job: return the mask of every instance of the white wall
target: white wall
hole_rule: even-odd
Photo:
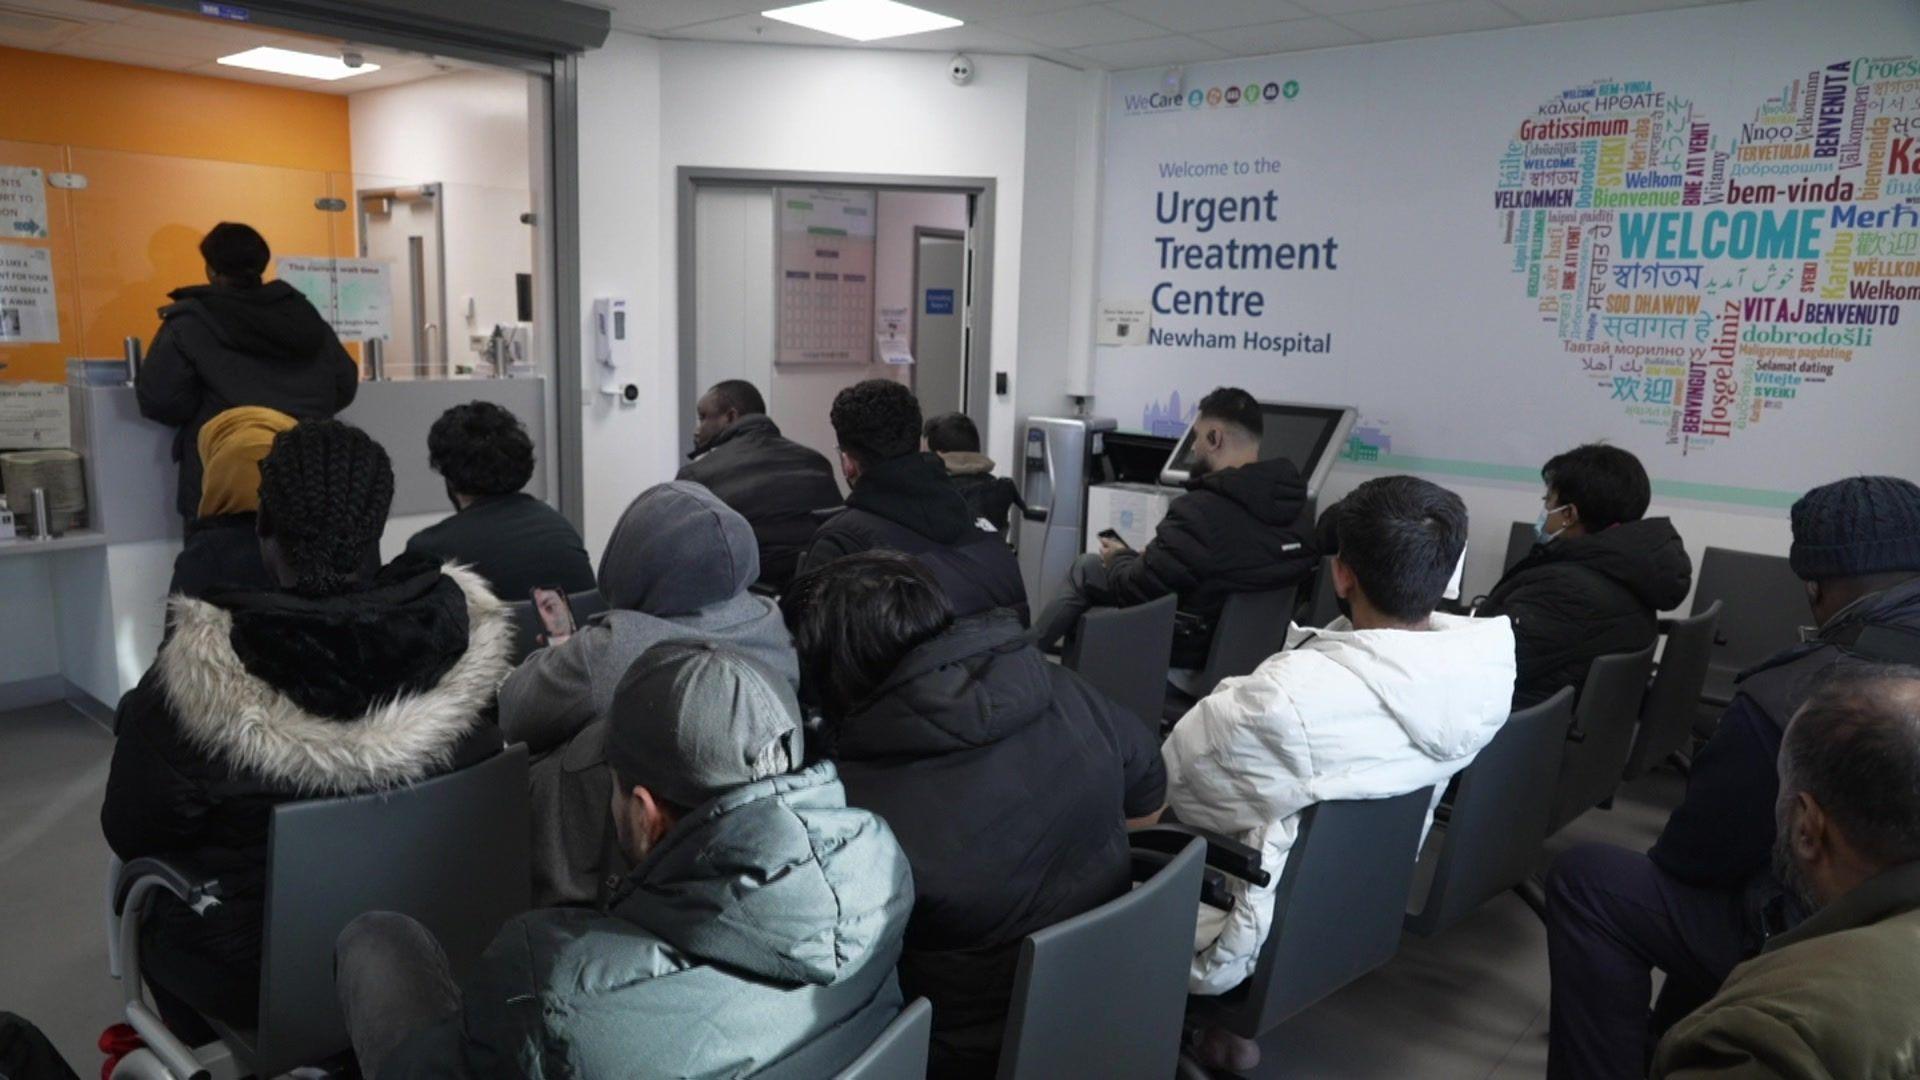
[[[474,358],[473,336],[484,338],[495,324],[516,321],[515,274],[533,271],[533,230],[518,219],[531,208],[527,77],[513,73],[468,70],[392,87],[349,95],[351,150],[357,186],[438,182],[444,184],[443,229],[445,233],[448,355],[455,367]]]
[[[979,57],[974,83],[957,88],[945,76],[945,54],[797,48],[654,40],[615,31],[606,46],[582,58],[580,81],[583,296],[619,295],[628,298],[631,320],[655,330],[637,348],[635,379],[648,393],[640,405],[622,410],[596,400],[586,404],[587,543],[598,551],[619,512],[640,489],[673,475],[681,459],[678,416],[675,168],[688,166],[994,178],[997,187],[990,348],[992,369],[1010,373],[1013,393],[993,398],[987,435],[1000,458],[1010,455],[1020,379],[1051,367],[1066,368],[1070,306],[1025,304],[1022,279],[1071,281],[1076,199],[1092,199],[1091,176],[1075,152],[1076,124],[1095,122],[1087,76],[1035,58]],[[1044,228],[1029,238],[1024,211],[1030,198],[1042,197],[1068,227],[1058,235]],[[1064,145],[1035,145],[1029,123],[1066,138]],[[1026,353],[1021,337],[1061,346],[1043,353]],[[1032,247],[1042,236],[1059,246]]]

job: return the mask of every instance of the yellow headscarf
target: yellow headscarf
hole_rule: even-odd
[[[203,425],[198,436],[198,452],[203,465],[202,492],[197,514],[204,517],[257,512],[260,480],[259,463],[269,451],[276,435],[297,425],[294,418],[271,408],[249,406],[230,409],[217,414]]]

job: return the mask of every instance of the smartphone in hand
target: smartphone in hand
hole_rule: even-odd
[[[531,591],[531,600],[545,630],[544,638],[547,644],[555,645],[563,643],[570,638],[577,628],[574,613],[566,592],[555,586],[536,586]]]

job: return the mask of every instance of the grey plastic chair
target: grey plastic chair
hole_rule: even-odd
[[[925,998],[919,998],[910,1003],[882,1033],[869,1049],[837,1075],[837,1080],[924,1080],[927,1070],[933,1008]]]
[[[1723,604],[1701,700],[1716,711],[1725,708],[1732,700],[1736,675],[1796,643],[1799,627],[1812,622],[1804,585],[1793,573],[1786,558],[1708,546],[1702,556],[1690,615],[1702,615],[1715,601]]]
[[[1263,592],[1234,594],[1228,597],[1216,622],[1205,668],[1198,672],[1185,673],[1175,672],[1170,681],[1175,687],[1176,707],[1169,710],[1175,720],[1185,710],[1179,694],[1196,699],[1207,696],[1223,679],[1251,674],[1265,660],[1284,649],[1294,610],[1295,588]]]
[[[1028,936],[1022,945],[998,1073],[999,1080],[1019,1080],[1079,1076],[1118,1080],[1164,1080],[1173,1074],[1178,1057],[1205,853],[1205,842],[1195,839],[1137,888],[1099,907]]]
[[[1281,1023],[1389,961],[1397,951],[1423,828],[1434,793],[1429,787],[1392,798],[1320,803],[1306,810],[1276,890],[1274,923],[1252,974],[1243,985],[1219,997],[1192,997],[1188,1016],[1199,1024],[1222,1027],[1247,1039],[1257,1039]]]
[[[1063,666],[1075,671],[1110,700],[1136,715],[1157,739],[1174,633],[1177,597],[1170,594],[1145,604],[1127,608],[1093,608],[1082,617],[1077,634],[1063,656]]]
[[[1510,527],[1509,538],[1503,559],[1502,575],[1511,570],[1529,553],[1538,540],[1534,524],[1530,522],[1514,522]]]
[[[1332,557],[1323,557],[1314,582],[1311,606],[1304,625],[1323,629],[1339,615],[1338,599],[1333,584]]]
[[[1639,727],[1624,775],[1627,780],[1636,779],[1689,746],[1723,605],[1717,600],[1701,613],[1671,623],[1667,631],[1667,640],[1641,710]]]
[[[1611,799],[1624,775],[1652,667],[1655,646],[1650,645],[1640,651],[1601,656],[1593,662],[1574,709],[1574,719],[1564,747],[1553,814],[1548,832],[1550,836],[1589,810]]]
[[[541,646],[539,639],[545,629],[530,599],[518,601],[510,605],[514,618],[515,635],[513,660],[516,665]],[[568,595],[577,626],[585,626],[592,617],[608,610],[608,604],[597,589]]]
[[[1407,930],[1428,937],[1448,928],[1489,900],[1526,882],[1544,842],[1554,802],[1555,782],[1573,710],[1573,690],[1568,686],[1541,703],[1513,714],[1462,774],[1443,833],[1437,827],[1438,851],[1427,886],[1414,892],[1424,900],[1417,908],[1410,903],[1405,922]]]
[[[256,1030],[231,1029],[212,1022],[221,1039],[210,1047],[188,1051],[144,1002],[138,967],[139,921],[146,897],[167,890],[191,906],[218,901],[209,880],[182,862],[141,858],[125,865],[116,906],[124,915],[121,946],[128,1020],[144,1038],[154,1058],[182,1079],[203,1073],[202,1059],[229,1054],[245,1073],[269,1077],[325,1060],[350,1048],[332,981],[335,942],[347,923],[362,913],[384,909],[412,916],[432,932],[446,950],[456,980],[463,979],[504,921],[530,907],[528,760],[525,746],[517,744],[470,768],[392,792],[282,804],[274,809],[270,823],[259,1020]]]

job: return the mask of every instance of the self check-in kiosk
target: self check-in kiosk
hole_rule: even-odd
[[[1060,586],[1083,547],[1087,520],[1087,495],[1090,485],[1103,477],[1104,436],[1118,427],[1112,418],[1033,417],[1024,422],[1017,478],[1026,507],[1018,522],[1017,548],[1030,603],[1036,613]]]

